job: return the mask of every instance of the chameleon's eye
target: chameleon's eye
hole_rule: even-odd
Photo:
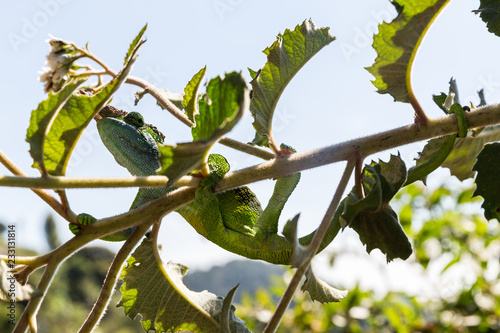
[[[136,127],[140,127],[144,126],[144,121],[143,117],[140,113],[136,112],[131,112],[127,114],[124,119],[125,122]]]

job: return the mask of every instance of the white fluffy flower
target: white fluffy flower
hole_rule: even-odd
[[[79,56],[78,52],[72,44],[59,39],[52,39],[48,41],[51,47],[51,51],[47,57],[47,67],[44,67],[40,77],[40,81],[45,83],[45,92],[53,91],[57,92],[62,86],[67,79],[67,75],[74,66],[74,62]]]

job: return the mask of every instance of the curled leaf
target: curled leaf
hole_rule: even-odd
[[[366,165],[362,174],[362,180],[365,194],[362,198],[355,186],[338,208],[343,210],[341,217],[344,227],[348,226],[357,232],[368,253],[377,247],[385,254],[388,262],[396,258],[407,259],[412,252],[411,245],[399,222],[397,215],[388,204],[406,180],[406,167],[400,157],[392,155],[390,161],[386,163],[381,161],[377,163],[372,162],[371,165]]]
[[[379,32],[374,36],[373,47],[377,53],[377,57],[374,64],[366,69],[376,78],[373,82],[379,93],[388,93],[393,97],[395,101],[406,102],[410,102],[409,90],[411,92],[410,81],[411,71],[414,59],[423,37],[434,20],[439,13],[450,0],[396,0],[392,2],[398,11],[398,15],[391,23],[382,23],[379,27]]]

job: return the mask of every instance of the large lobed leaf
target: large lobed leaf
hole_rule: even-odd
[[[487,24],[488,31],[495,34],[495,35],[500,36],[500,3],[496,0],[480,0],[480,6],[475,12],[480,14],[481,19]]]
[[[71,98],[74,92],[87,78],[83,78],[69,83],[56,93],[50,91],[48,98],[39,104],[36,110],[32,111],[30,120],[30,124],[27,130],[26,140],[30,145],[30,153],[34,161],[33,167],[38,168],[43,174],[47,174],[44,157],[44,151],[45,137],[52,123],[51,122],[57,114],[64,106],[67,101]],[[57,158],[53,158],[53,160],[57,160]]]
[[[377,53],[377,57],[374,64],[366,69],[376,78],[373,82],[379,93],[388,93],[393,97],[395,101],[406,102],[410,102],[408,90],[411,90],[409,79],[414,58],[422,39],[428,28],[438,14],[450,0],[396,0],[392,2],[398,11],[398,15],[391,23],[382,23],[379,27],[379,31],[374,37],[373,46]]]
[[[127,261],[127,265],[122,272],[123,285],[121,287],[122,297],[118,304],[124,308],[127,315],[134,320],[139,314],[145,332],[176,332],[180,331],[203,332],[220,332],[221,319],[225,326],[229,326],[231,332],[251,332],[245,327],[245,323],[234,314],[234,307],[224,303],[224,299],[207,291],[199,292],[190,291],[183,283],[182,279],[187,270],[186,266],[169,262],[166,266],[162,264],[155,242],[150,239],[144,239],[140,246],[138,247]]]
[[[263,51],[267,56],[267,61],[263,68],[257,72],[250,70],[253,79],[251,83],[253,89],[250,110],[254,118],[254,127],[257,133],[252,143],[262,146],[269,146],[272,136],[271,127],[273,114],[279,99],[279,98],[287,85],[304,64],[325,46],[332,42],[335,38],[329,32],[329,28],[316,28],[312,20],[306,20],[302,24],[297,26],[293,31],[288,29],[282,34],[278,35],[277,40],[269,47]]]
[[[225,78],[218,77],[213,79],[208,83],[206,96],[198,101],[199,113],[194,116],[195,121],[195,125],[192,129],[193,142],[183,143],[174,146],[164,145],[158,147],[161,154],[160,159],[162,166],[158,173],[167,176],[171,185],[182,176],[199,167],[206,159],[211,148],[220,138],[231,130],[241,118],[248,104],[248,90],[245,81],[240,73],[233,72],[225,75]],[[191,95],[195,98],[196,94],[194,91]]]
[[[498,176],[498,169],[500,166],[500,142],[495,142],[484,146],[484,147],[477,157],[477,161],[473,168],[474,171],[477,171],[476,183],[477,187],[474,193],[474,196],[482,196],[484,200],[482,207],[485,211],[485,216],[488,220],[493,219],[497,219],[500,223],[500,179]]]
[[[126,57],[127,61],[124,67],[116,77],[96,92],[75,91],[87,78],[79,79],[69,82],[56,94],[50,92],[47,99],[39,104],[38,108],[32,112],[26,140],[31,144],[30,152],[34,160],[34,166],[40,169],[43,174],[64,175],[72,152],[80,136],[93,117],[98,113],[100,109],[108,103],[112,96],[126,79],[137,57],[137,51],[141,43],[137,37],[132,43]],[[142,35],[145,30],[144,26],[138,37]]]

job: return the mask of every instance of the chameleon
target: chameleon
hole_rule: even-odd
[[[289,265],[293,246],[282,236],[278,234],[278,221],[285,204],[300,180],[300,172],[276,179],[273,194],[264,210],[255,195],[246,185],[220,193],[214,193],[213,188],[229,170],[229,163],[222,155],[210,154],[207,162],[210,172],[200,183],[195,193],[195,200],[176,211],[200,234],[223,249],[251,259],[257,259],[276,264]],[[114,157],[118,164],[126,168],[132,175],[139,176],[155,175],[160,166],[158,145],[163,143],[163,137],[153,126],[145,124],[141,115],[135,111],[124,115],[101,113],[102,118],[97,121],[98,132],[104,144]],[[133,209],[164,195],[175,188],[161,188],[140,188],[130,209]],[[337,212],[319,251],[323,250],[333,239],[340,230],[339,216],[341,212]],[[73,225],[72,231],[76,232],[87,224],[93,222],[95,218],[87,214],[79,214],[79,225]],[[103,238],[105,240],[118,241],[126,239],[133,227]],[[315,233],[313,232],[299,239],[299,244],[305,246],[310,243]]]

